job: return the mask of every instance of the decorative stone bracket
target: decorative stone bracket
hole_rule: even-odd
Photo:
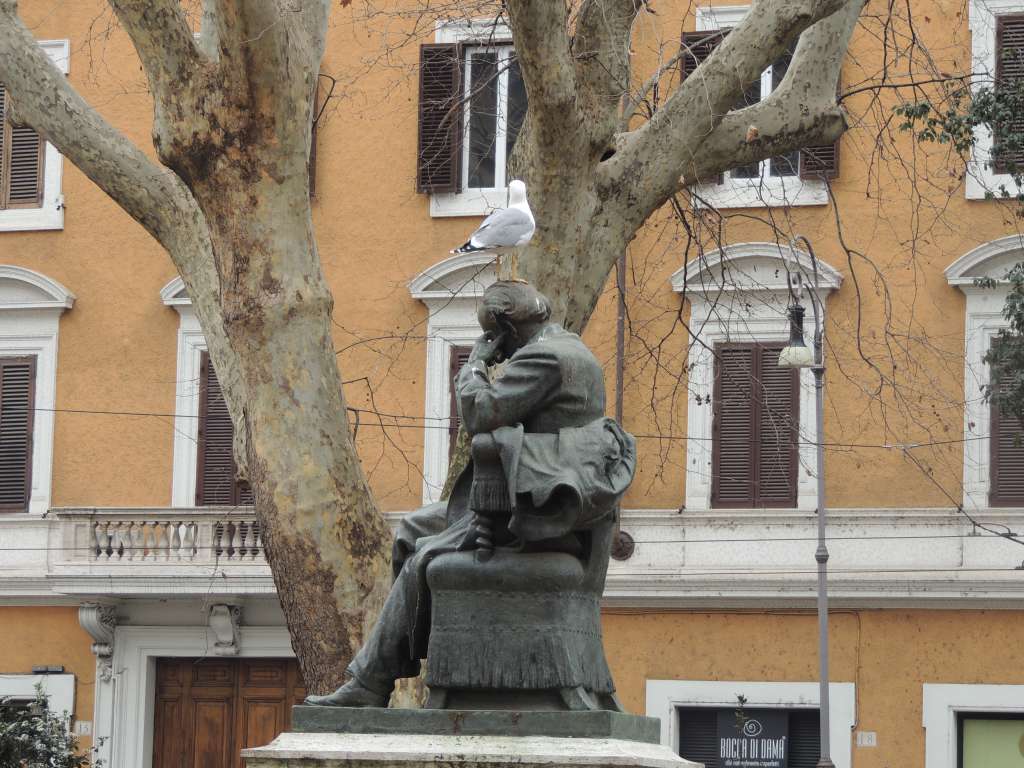
[[[211,607],[208,618],[208,625],[215,638],[213,653],[218,656],[234,656],[239,654],[240,640],[239,626],[241,618],[241,607],[236,605],[216,604]]]
[[[116,621],[116,611],[114,606],[94,603],[82,603],[79,608],[79,622],[82,627],[94,640],[90,650],[96,655],[98,664],[97,675],[102,682],[110,682],[113,676],[112,665]]]

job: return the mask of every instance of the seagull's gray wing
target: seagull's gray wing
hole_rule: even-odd
[[[524,211],[514,208],[498,209],[487,217],[481,225],[473,234],[470,239],[471,245],[478,249],[511,247],[516,245],[522,237],[532,231],[534,224],[530,216]]]

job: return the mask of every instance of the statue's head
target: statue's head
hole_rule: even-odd
[[[497,281],[485,290],[478,312],[478,319],[483,330],[494,335],[502,334],[506,340],[502,347],[507,357],[522,346],[549,320],[551,313],[550,301],[529,283],[514,281]]]

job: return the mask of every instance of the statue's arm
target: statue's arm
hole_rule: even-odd
[[[473,361],[464,365],[456,381],[457,400],[462,422],[470,435],[493,431],[502,426],[511,426],[525,421],[529,415],[544,403],[561,384],[560,366],[554,355],[539,350],[531,353],[519,353],[510,359],[501,376],[492,382],[488,380],[486,368],[481,361]]]

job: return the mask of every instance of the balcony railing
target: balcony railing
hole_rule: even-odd
[[[264,545],[259,524],[251,507],[204,507],[200,508],[151,508],[135,509],[61,508],[52,510],[50,515],[57,518],[56,535],[57,560],[63,564],[81,563],[104,564],[162,563],[188,565],[250,564],[265,565]]]

